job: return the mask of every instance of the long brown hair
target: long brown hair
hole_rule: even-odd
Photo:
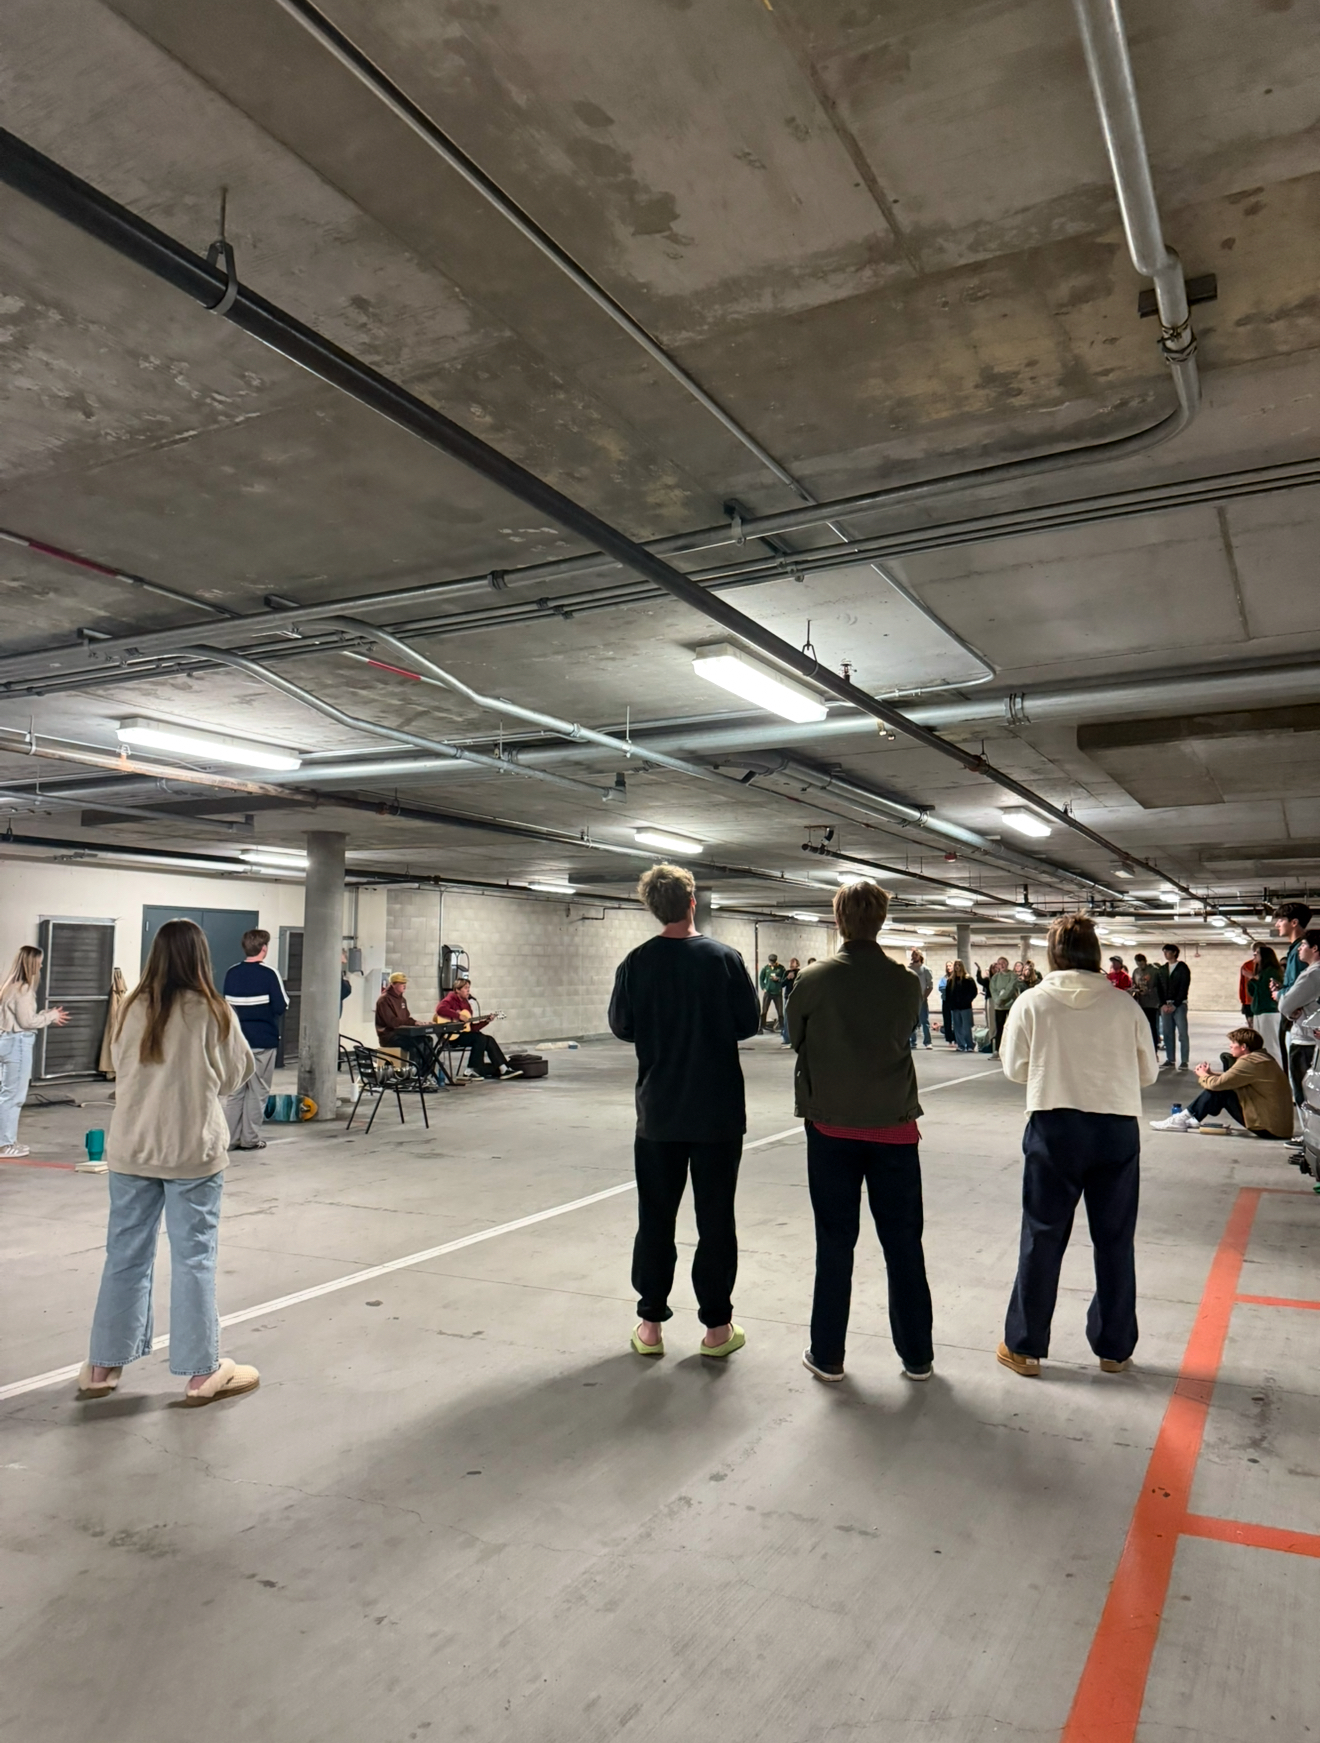
[[[122,1031],[130,1007],[141,998],[146,1004],[147,1020],[139,1050],[139,1063],[163,1063],[163,1037],[177,1000],[184,992],[195,992],[203,998],[215,1016],[222,1042],[230,1036],[231,1012],[214,985],[209,949],[204,933],[195,922],[183,918],[167,921],[157,932],[139,983],[121,1007],[116,1039]]]
[[[970,978],[968,974],[965,966],[961,959],[955,959],[952,964],[951,978],[955,980]]]
[[[16,984],[29,988],[35,987],[39,980],[43,956],[42,949],[31,945],[24,945],[19,948],[8,975],[0,987],[0,996]]]

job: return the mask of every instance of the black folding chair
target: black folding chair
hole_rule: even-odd
[[[425,1098],[426,1090],[420,1073],[411,1062],[401,1062],[359,1043],[354,1043],[352,1051],[359,1089],[346,1129],[350,1130],[358,1108],[364,1096],[372,1096],[374,1105],[365,1131],[369,1133],[384,1096],[391,1093],[395,1095],[401,1123],[406,1123],[402,1098],[405,1093],[418,1095],[425,1127],[430,1130]]]

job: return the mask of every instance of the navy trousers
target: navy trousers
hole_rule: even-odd
[[[1032,1113],[1024,1135],[1023,1213],[1018,1271],[1006,1318],[1004,1340],[1011,1352],[1043,1358],[1047,1355],[1061,1267],[1079,1199],[1084,1199],[1093,1248],[1096,1288],[1087,1316],[1087,1338],[1096,1356],[1121,1362],[1131,1356],[1138,1338],[1134,1241],[1139,1191],[1139,1121],[1134,1117],[1056,1109]]]
[[[864,1184],[887,1268],[890,1328],[895,1347],[906,1368],[923,1369],[933,1361],[932,1304],[924,1263],[922,1188],[918,1144],[894,1145],[824,1136],[809,1121],[806,1126],[809,1192],[815,1220],[816,1266],[810,1345],[816,1360],[832,1364],[844,1362],[855,1248],[859,1236],[861,1195]]]

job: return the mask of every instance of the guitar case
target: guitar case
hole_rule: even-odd
[[[535,1053],[515,1053],[508,1056],[509,1065],[515,1071],[521,1072],[523,1079],[545,1078],[548,1074],[548,1062],[543,1055]]]

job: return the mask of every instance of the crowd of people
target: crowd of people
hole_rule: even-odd
[[[219,993],[202,928],[178,918],[157,931],[138,985],[121,1003],[111,1045],[117,1099],[107,1146],[109,1209],[105,1262],[79,1391],[92,1398],[115,1391],[124,1367],[152,1351],[152,1272],[162,1216],[171,1250],[170,1369],[186,1381],[182,1403],[194,1407],[255,1390],[258,1371],[222,1355],[215,1297],[218,1228],[227,1151],[252,1147],[287,995],[265,958],[270,935],[253,929]],[[1078,1202],[1086,1204],[1097,1274],[1086,1334],[1104,1372],[1124,1370],[1138,1340],[1133,1242],[1137,1213],[1141,1092],[1159,1073],[1153,1010],[1160,1018],[1167,1067],[1185,1038],[1189,975],[1174,944],[1156,971],[1139,955],[1132,976],[1117,958],[1102,973],[1100,944],[1090,917],[1074,913],[1050,924],[1047,975],[1000,957],[984,976],[953,960],[939,990],[958,1045],[965,1045],[977,985],[987,992],[1004,1075],[1026,1086],[1021,1244],[997,1360],[1021,1376],[1037,1375],[1048,1348],[1060,1270]],[[924,1263],[919,1101],[913,1051],[928,1027],[933,983],[919,951],[904,966],[878,944],[890,897],[877,884],[859,881],[834,895],[838,953],[775,977],[777,1019],[795,1053],[794,1110],[804,1122],[817,1259],[806,1367],[824,1383],[843,1379],[853,1266],[863,1187],[888,1268],[890,1328],[906,1379],[923,1382],[933,1373],[932,1304]],[[692,1271],[706,1358],[724,1361],[747,1341],[732,1312],[738,1261],[735,1202],[747,1113],[738,1044],[761,1031],[771,982],[755,987],[737,950],[696,931],[694,879],[681,867],[653,865],[638,891],[661,930],[618,965],[608,1026],[637,1052],[635,1161],[638,1215],[631,1274],[639,1305],[631,1348],[645,1358],[662,1356],[676,1266],[676,1216],[690,1177],[698,1232]],[[1220,1069],[1198,1063],[1199,1096],[1156,1129],[1191,1132],[1225,1115],[1252,1135],[1288,1141],[1320,1033],[1320,934],[1305,903],[1287,902],[1273,914],[1283,954],[1258,946],[1242,990],[1252,1023],[1231,1031]],[[41,951],[23,946],[0,993],[0,1151],[13,1155],[35,1031],[68,1019],[58,1007],[37,1011]],[[465,978],[438,1002],[435,1018],[482,1036]],[[394,976],[377,1009],[383,1037],[409,1024],[404,977]],[[498,1074],[503,1055],[487,1041],[481,1062]]]

